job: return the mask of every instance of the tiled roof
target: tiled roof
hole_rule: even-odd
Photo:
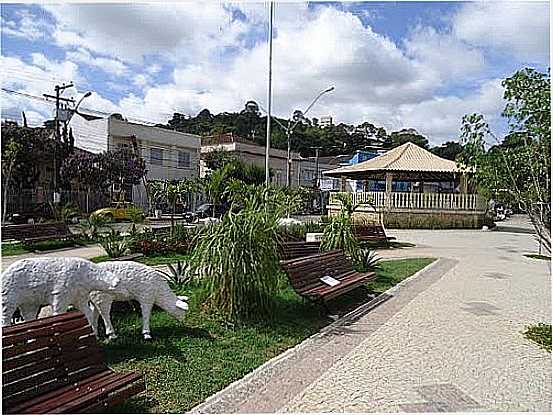
[[[340,168],[324,172],[323,174],[338,177],[343,174],[350,174],[358,172],[377,171],[409,171],[432,172],[459,172],[462,170],[457,166],[456,162],[439,157],[413,143],[408,142],[372,159],[353,165]]]

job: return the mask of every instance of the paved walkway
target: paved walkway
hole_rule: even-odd
[[[11,264],[19,259],[37,257],[79,257],[89,259],[96,256],[105,255],[105,251],[98,245],[91,245],[89,246],[64,249],[41,253],[31,253],[13,256],[3,256],[1,259],[1,264],[2,270],[6,269]]]
[[[334,327],[310,339],[211,398],[192,411],[205,413],[260,412],[358,412],[551,411],[551,356],[521,335],[528,324],[551,321],[550,262],[529,259],[522,255],[538,249],[526,219],[516,218],[492,232],[472,231],[390,231],[401,240],[417,243],[417,248],[382,251],[381,257],[432,256],[442,258],[415,277],[396,289],[389,300],[350,324]]]

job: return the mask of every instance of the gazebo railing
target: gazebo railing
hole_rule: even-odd
[[[485,211],[486,207],[486,201],[478,195],[474,194],[427,193],[391,192],[389,195],[389,203],[387,200],[387,194],[384,192],[353,192],[348,194],[352,196],[354,204],[369,204],[378,209],[383,208],[414,210],[441,210],[464,211]],[[335,196],[341,192],[332,192],[329,201],[332,204],[340,204]]]

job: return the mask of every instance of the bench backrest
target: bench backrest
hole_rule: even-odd
[[[340,250],[330,251],[282,262],[281,266],[288,275],[294,289],[300,293],[307,291],[318,286],[325,285],[319,278],[327,275],[340,280],[340,275],[353,270],[353,265],[351,260]]]
[[[384,229],[381,225],[363,225],[361,226],[356,226],[354,230],[355,235],[361,237],[370,237],[372,236],[385,238],[386,236]]]
[[[84,315],[79,312],[70,312],[59,315],[30,321],[2,328],[2,378],[3,406],[4,410],[17,404],[78,381],[107,369],[103,359],[102,352]]]
[[[310,242],[301,241],[297,242],[286,242],[282,243],[281,248],[281,258],[284,260],[288,260],[311,255],[316,254],[320,252],[320,242]]]
[[[33,224],[11,225],[6,225],[1,227],[1,236],[3,241],[8,239],[21,240],[29,238],[41,237],[46,236],[59,237],[71,234],[71,233],[66,223],[60,222],[55,223]]]

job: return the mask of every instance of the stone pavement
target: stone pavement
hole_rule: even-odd
[[[464,230],[446,231],[422,231],[406,230],[389,232],[400,240],[416,243],[416,248],[381,251],[381,256],[386,258],[431,256],[442,258],[391,292],[391,298],[353,322],[333,326],[280,356],[214,396],[191,411],[204,413],[265,412],[362,412],[551,411],[551,355],[523,337],[522,333],[529,324],[551,321],[550,262],[524,258],[523,253],[537,252],[537,245],[531,233],[531,225],[523,218],[515,218],[494,232]]]

